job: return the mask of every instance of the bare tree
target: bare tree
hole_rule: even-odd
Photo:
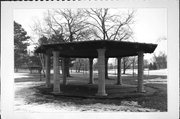
[[[62,24],[64,28],[65,33],[64,35],[67,40],[65,41],[69,42],[73,42],[75,41],[84,40],[86,36],[87,39],[88,37],[88,33],[89,35],[88,29],[85,28],[89,27],[85,24],[84,25],[84,21],[86,21],[86,18],[83,13],[81,9],[74,10],[72,9],[56,9],[58,10],[54,10],[54,14],[55,13],[53,17],[54,20],[57,25],[61,25]],[[69,70],[69,66],[68,65],[70,61],[69,57],[68,59],[67,57],[66,60],[67,69],[66,69],[68,73],[67,72],[67,76],[70,76]],[[59,19],[61,20],[58,20]]]
[[[87,19],[87,18],[84,14],[82,10],[83,9],[75,9],[77,10],[71,9],[56,9],[58,10],[54,10],[53,13],[54,13],[52,17],[53,18],[55,23],[58,26],[59,25],[63,26],[65,32],[64,33],[65,37],[68,39],[67,42],[72,42],[82,40],[86,40],[86,37],[88,37],[88,30],[90,30],[86,28],[88,28],[88,25],[84,23]]]
[[[133,20],[134,11],[130,12],[129,12],[125,15],[124,16],[120,14],[111,14],[111,13],[110,9],[106,8],[103,8],[99,9],[90,9],[85,10],[88,17],[90,17],[89,21],[87,22],[86,23],[92,26],[95,31],[94,32],[94,36],[99,39],[102,40],[120,40],[120,41],[129,39],[132,34],[132,30],[131,32],[129,25],[134,22],[133,21],[132,18]],[[93,23],[91,22],[94,21]]]
[[[131,37],[133,33],[130,28],[129,25],[134,22],[133,21],[134,12],[128,12],[124,14],[118,13],[120,14],[113,14],[111,10],[107,8],[103,8],[99,9],[60,9],[48,10],[45,15],[43,26],[38,20],[34,26],[34,31],[40,35],[41,36],[45,35],[50,41],[47,42],[63,42],[61,41],[57,41],[62,38],[64,42],[70,42],[86,40],[100,39],[101,40],[127,40]],[[108,59],[106,59],[106,78],[108,77],[107,74],[107,69]],[[69,67],[67,67],[68,72],[67,75],[69,75]],[[69,59],[67,59],[66,63],[69,64]]]
[[[161,52],[157,55],[154,54],[154,58],[153,56],[154,61],[157,65],[157,69],[162,69],[167,68],[167,55],[163,52]]]
[[[48,40],[45,36],[44,28],[42,26],[40,20],[36,19],[35,18],[34,23],[31,27],[30,25],[31,30],[35,33],[33,34],[36,35],[38,39],[38,42],[36,42],[31,38],[32,43],[35,45],[36,45],[35,48],[36,50],[37,46],[39,46],[40,45],[49,42],[46,40]],[[42,54],[38,54],[38,56],[40,59],[42,67],[42,70],[45,77],[45,62],[44,57],[46,57]]]
[[[134,68],[135,69],[137,62],[137,57],[134,56],[132,59],[132,64],[133,74],[133,78],[135,74]],[[124,73],[125,73],[125,72],[124,71]]]
[[[37,19],[34,20],[34,24],[31,26],[30,26],[32,30],[38,38],[38,42],[31,41],[37,46],[44,44],[58,42],[64,42],[63,39],[64,41],[62,34],[63,34],[62,27],[56,27],[54,23],[53,22],[50,11],[48,9],[46,16],[44,16],[44,20],[42,21],[41,21]],[[45,71],[45,59],[44,61],[45,56],[42,54],[37,55],[39,56],[42,66],[43,72],[45,75],[44,69]]]
[[[129,25],[134,22],[133,21],[134,11],[126,13],[125,15],[119,14],[111,14],[111,13],[110,9],[106,8],[102,8],[98,9],[89,9],[85,10],[86,13],[88,17],[92,18],[87,22],[85,22],[93,27],[91,28],[95,31],[93,33],[95,38],[101,40],[117,40],[121,41],[123,40],[127,40],[131,37],[133,33],[131,30]],[[105,61],[105,77],[108,78],[108,58],[106,58]],[[91,22],[94,21],[94,23]]]
[[[80,72],[82,69],[86,71],[88,70],[88,68],[89,64],[87,59],[83,58],[76,58],[76,59],[73,64],[74,68],[75,68],[76,72]]]
[[[75,9],[77,10],[71,9],[55,9],[57,10],[52,10],[47,12],[47,15],[45,21],[47,24],[48,28],[50,28],[51,32],[54,32],[54,36],[57,36],[61,34],[61,38],[64,39],[65,42],[71,42],[84,40],[89,39],[90,33],[91,35],[91,31],[92,30],[88,29],[88,25],[84,23],[86,20],[87,19],[84,14],[82,10],[80,9]],[[69,66],[70,59],[68,58],[64,59],[66,60],[65,62],[67,66],[66,67],[67,73],[68,71],[67,76],[70,76],[69,70]],[[59,37],[56,39],[60,39]]]
[[[123,58],[123,74],[125,74],[126,70],[126,69],[130,68],[130,67],[132,63],[133,62],[128,61],[131,60],[127,57],[123,57],[122,60]],[[128,59],[127,60],[127,58],[128,58]]]
[[[58,9],[54,10],[47,10],[47,11],[44,16],[44,20],[41,24],[39,20],[34,21],[34,25],[32,27],[33,31],[40,36],[39,37],[39,38],[44,37],[44,36],[48,38],[48,43],[67,42],[72,42],[80,40],[85,40],[83,39],[87,38],[91,31],[88,30],[86,24],[83,24],[86,19],[84,16],[84,15],[80,9],[76,10],[70,9]],[[70,61],[69,57],[68,59],[67,57],[65,62],[66,64],[67,65],[68,65]],[[67,74],[69,77],[69,67],[67,66],[67,69],[66,69],[68,73]],[[41,25],[42,24],[44,25]]]

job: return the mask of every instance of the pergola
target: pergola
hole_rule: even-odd
[[[65,63],[64,59],[67,58],[89,58],[89,83],[93,84],[94,83],[93,74],[93,58],[98,58],[98,90],[97,95],[100,96],[106,96],[105,81],[105,58],[116,58],[118,59],[118,63],[117,84],[121,85],[122,84],[121,73],[121,65],[120,67],[122,57],[133,56],[138,56],[138,82],[137,91],[140,92],[144,92],[143,79],[143,59],[144,53],[153,53],[157,46],[157,44],[149,44],[145,43],[129,42],[118,41],[102,40],[96,40],[92,41],[88,41],[72,42],[64,43],[48,44],[42,45],[37,48],[35,52],[37,53],[41,53],[45,54],[46,80],[46,84],[49,88],[50,84],[50,58],[52,55],[53,59],[53,68],[54,72],[53,77],[54,84],[53,85],[53,93],[61,93],[60,87],[59,68],[58,61],[60,56],[61,58],[62,56],[62,73],[63,83],[66,84],[66,76]]]

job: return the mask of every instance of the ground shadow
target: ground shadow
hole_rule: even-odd
[[[92,94],[96,93],[97,89],[95,88],[89,89],[91,88],[83,87],[69,86],[65,88],[64,90],[62,85],[61,87],[62,91],[66,92],[69,91],[72,93],[76,92],[80,96],[70,96],[64,95],[58,96],[52,95],[52,86],[51,88],[47,88],[43,85],[39,85],[41,86],[35,86],[30,88],[29,90],[33,90],[35,92],[31,95],[25,96],[25,100],[27,104],[35,103],[40,104],[50,103],[54,103],[58,105],[64,104],[67,106],[71,106],[73,105],[77,107],[80,107],[84,105],[88,105],[90,106],[98,103],[108,105],[124,105],[125,102],[129,102],[125,104],[128,105],[134,105],[135,102],[137,104],[135,105],[140,105],[141,107],[160,110],[161,111],[167,111],[167,94],[163,93],[158,90],[152,95],[140,96],[134,97],[136,96],[121,98],[104,99],[96,98],[88,98],[85,96],[81,96],[84,94]]]

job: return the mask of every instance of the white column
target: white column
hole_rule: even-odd
[[[144,92],[143,79],[143,69],[144,71],[143,66],[143,56],[144,56],[142,51],[141,51],[139,52],[138,53],[138,87],[137,88],[138,92]]]
[[[60,89],[60,79],[59,74],[60,76],[59,71],[59,64],[58,66],[59,58],[59,51],[53,51],[53,67],[54,73],[53,78],[54,82],[53,89],[53,93],[60,93],[61,92]]]
[[[67,76],[66,71],[67,71],[66,68],[65,58],[62,58],[62,75],[63,81],[63,85],[66,85],[67,84],[66,77]]]
[[[93,58],[89,58],[89,84],[94,84],[93,71]]]
[[[97,49],[98,53],[98,90],[97,95],[100,96],[107,96],[105,89],[105,49]]]
[[[121,72],[121,57],[118,57],[117,60],[118,60],[117,71],[117,85],[122,85]]]
[[[50,65],[51,67],[50,62],[50,53],[48,51],[45,56],[45,60],[46,70],[46,86],[49,87],[50,87]]]

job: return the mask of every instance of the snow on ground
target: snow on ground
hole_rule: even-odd
[[[128,101],[124,100],[119,104],[104,104],[100,102],[96,102],[95,100],[89,99],[80,100],[80,102],[84,102],[86,104],[77,104],[70,100],[71,101],[64,101],[60,99],[54,99],[50,96],[47,100],[42,101],[39,105],[39,103],[35,103],[27,102],[26,98],[31,98],[35,100],[39,98],[43,100],[43,96],[39,95],[38,92],[34,89],[30,87],[32,87],[41,85],[45,82],[37,80],[38,76],[32,76],[28,74],[30,73],[14,73],[14,78],[22,80],[27,80],[27,82],[21,82],[23,81],[17,82],[15,84],[15,95],[14,106],[14,110],[20,112],[80,112],[84,111],[89,112],[109,112],[115,111],[134,112],[155,112],[160,111],[160,110],[148,108],[142,107],[144,106],[139,105],[137,101]],[[159,78],[156,78],[145,80],[145,83],[161,83],[159,84],[167,83],[167,79],[162,79],[161,77],[157,77]],[[167,70],[154,70],[150,71],[149,72],[149,76],[155,75],[159,75],[164,76],[167,74]],[[88,78],[88,72],[78,73],[74,71],[72,71],[73,78],[77,76],[83,78]],[[114,70],[109,71],[109,76],[115,76]],[[127,70],[127,74],[132,74],[132,70]],[[93,73],[95,74],[95,78],[97,78],[97,70]],[[144,71],[145,73],[146,75],[146,71]],[[127,75],[123,75],[121,76],[125,76]],[[34,94],[38,94],[38,95],[34,95]]]
[[[121,103],[118,104],[114,104],[112,99],[111,102],[112,103],[102,103],[98,101],[96,103],[96,99],[75,99],[78,100],[83,104],[78,104],[73,102],[74,99],[68,99],[68,101],[66,101],[59,99],[55,99],[49,96],[45,96],[49,99],[47,101],[46,97],[44,100],[45,102],[42,101],[41,103],[34,103],[26,101],[26,98],[34,98],[34,100],[42,98],[42,96],[39,97],[32,94],[37,93],[36,91],[30,88],[31,87],[35,86],[40,85],[43,83],[41,82],[34,82],[36,83],[28,82],[20,83],[18,82],[15,88],[16,88],[16,95],[14,103],[14,110],[17,112],[31,112],[35,113],[42,112],[81,112],[85,111],[88,112],[132,112],[156,112],[161,111],[156,109],[151,109],[143,107],[140,105],[139,105],[137,101],[126,101],[124,100],[119,102]],[[83,103],[84,101],[84,105]]]

